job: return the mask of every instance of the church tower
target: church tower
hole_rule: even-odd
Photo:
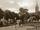
[[[36,1],[35,12],[37,13],[39,10],[38,2]]]

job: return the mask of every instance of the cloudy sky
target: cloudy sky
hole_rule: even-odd
[[[38,1],[39,7],[40,9],[40,0],[0,0],[0,8],[2,8],[4,10],[9,9],[10,11],[14,11],[18,13],[20,11],[18,9],[21,7],[29,9],[29,12],[35,12],[35,9],[36,1]],[[16,11],[16,9],[17,9],[17,10]]]

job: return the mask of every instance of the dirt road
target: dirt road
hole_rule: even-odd
[[[17,25],[16,29],[14,24],[13,26],[3,27],[0,28],[0,30],[27,30],[29,28],[35,28],[32,26],[28,26],[18,27]]]

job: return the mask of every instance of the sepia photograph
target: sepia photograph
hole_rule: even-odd
[[[40,0],[0,0],[0,30],[40,30]]]

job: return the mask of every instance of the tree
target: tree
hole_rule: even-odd
[[[28,19],[29,17],[29,13],[27,11],[29,10],[27,9],[20,8],[19,10],[20,10],[19,14],[21,15],[20,18],[21,22],[20,23],[24,24],[24,21]]]
[[[29,10],[27,9],[21,8],[18,10],[20,10],[19,14],[22,15],[23,15],[29,12],[26,12]]]
[[[31,22],[35,21],[39,21],[39,17],[40,19],[39,15],[38,15],[34,13],[35,14],[32,13],[29,19],[29,22],[33,21]]]
[[[7,20],[11,17],[9,13],[11,11],[7,10],[6,9],[4,18]]]
[[[13,19],[13,23],[17,23],[15,22],[19,19],[19,15],[17,13],[9,11],[10,10],[6,10],[5,13],[5,19],[9,20],[7,19]],[[16,19],[15,20],[15,18],[16,18]]]
[[[4,14],[4,11],[2,11],[1,7],[0,10],[0,19],[3,18]]]

